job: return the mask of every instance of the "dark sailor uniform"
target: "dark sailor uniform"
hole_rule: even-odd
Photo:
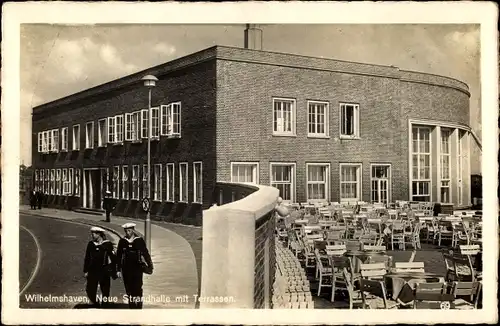
[[[84,273],[88,273],[87,278],[86,293],[91,302],[95,304],[97,303],[97,288],[99,284],[101,291],[103,297],[109,297],[110,293],[110,277],[115,274],[116,268],[116,257],[113,251],[113,244],[108,240],[104,240],[101,244],[91,241],[88,244],[85,257],[84,266]]]
[[[142,237],[135,237],[130,239],[124,238],[121,239],[118,244],[117,255],[117,270],[121,272],[122,274],[125,289],[129,299],[129,307],[133,309],[142,309],[143,283],[143,265],[146,264],[152,271],[153,264],[145,242]]]

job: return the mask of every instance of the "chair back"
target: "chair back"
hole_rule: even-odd
[[[474,255],[478,254],[480,250],[480,246],[478,245],[460,245],[460,251],[462,255],[468,255],[466,256]]]
[[[425,273],[424,262],[396,262],[395,264],[395,268],[394,272],[399,273]]]
[[[346,250],[346,245],[327,245],[325,249],[326,249],[328,255],[331,256],[343,256],[347,249]]]
[[[369,245],[363,245],[363,249],[364,251],[377,252],[384,252],[386,251],[386,247],[385,246]]]
[[[417,283],[415,286],[415,300],[420,301],[440,301],[442,298],[442,294],[446,293],[446,283]]]
[[[463,296],[476,295],[479,293],[480,287],[480,282],[476,281],[472,282],[466,282],[454,281],[452,284],[452,288],[451,293],[455,296]]]
[[[386,269],[386,265],[383,263],[375,263],[371,264],[360,264],[361,277],[366,278],[376,278],[383,277],[387,273]]]

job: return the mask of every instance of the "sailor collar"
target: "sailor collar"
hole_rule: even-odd
[[[109,240],[105,239],[107,240],[104,240],[100,243],[98,243],[94,241],[91,242],[96,246],[98,246],[104,244],[105,242],[109,242]]]
[[[124,239],[130,243],[132,243],[137,239],[139,239],[139,237],[135,236],[132,238],[128,238],[124,237]]]

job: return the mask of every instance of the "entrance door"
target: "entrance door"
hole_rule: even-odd
[[[91,171],[92,195],[92,203],[91,207],[95,209],[100,209],[101,207],[101,171],[96,169]]]
[[[388,204],[390,197],[390,165],[372,165],[371,172],[371,199],[372,203],[381,203]]]

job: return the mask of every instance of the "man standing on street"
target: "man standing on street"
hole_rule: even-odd
[[[37,194],[38,192],[33,189],[30,193],[30,203],[31,209],[36,209],[37,201]]]
[[[39,188],[36,194],[36,202],[38,206],[38,209],[42,210],[42,203],[44,198],[44,194],[43,193]]]
[[[111,213],[115,208],[115,203],[113,198],[111,198],[111,193],[110,191],[106,191],[105,196],[103,200],[103,209],[105,210],[106,214],[106,222],[110,222],[110,217]]]

